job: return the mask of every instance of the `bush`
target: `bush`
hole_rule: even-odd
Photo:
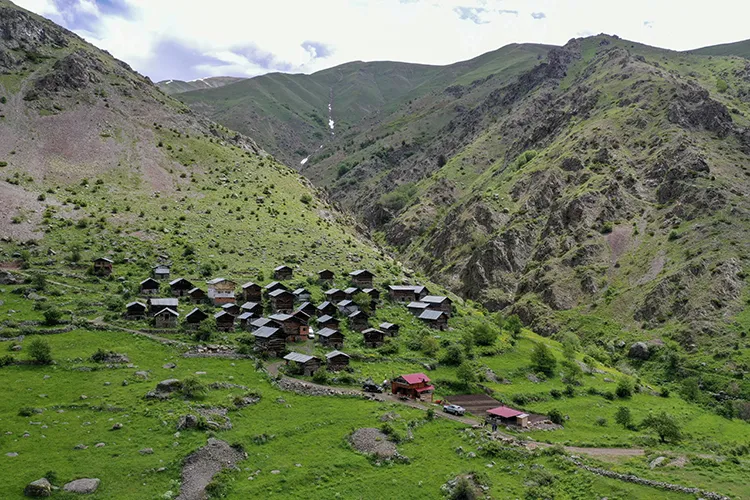
[[[682,436],[679,426],[674,418],[665,412],[662,412],[658,414],[651,414],[643,420],[641,426],[653,430],[658,435],[660,442],[664,443],[669,442],[677,442],[681,440]]]
[[[622,406],[624,407],[619,407],[615,415],[615,422],[620,425],[629,430],[632,426],[632,416],[631,412],[629,408]]]
[[[522,328],[522,324],[518,315],[514,314],[509,316],[505,322],[504,328],[515,338],[520,334]]]
[[[476,344],[480,346],[490,346],[494,344],[499,335],[499,332],[496,326],[486,321],[479,321],[472,327],[472,333]]]
[[[560,390],[556,389],[552,389],[551,391],[550,389],[550,395],[555,399],[559,399],[562,397],[562,393]]]
[[[15,358],[11,355],[5,355],[7,356],[0,357],[0,367],[9,366],[9,365],[14,363],[15,362]]]
[[[445,155],[444,154],[440,154],[437,158],[437,167],[440,168],[441,168],[447,164],[447,159]]]
[[[321,368],[321,369],[316,370],[313,374],[312,379],[315,383],[322,384],[326,384],[328,381],[328,374],[326,370]]]
[[[300,199],[300,200],[303,204],[307,204],[309,205],[312,201],[312,196],[311,196],[308,194],[303,194]]]
[[[604,427],[607,425],[607,421],[606,418],[602,417],[598,417],[595,422],[596,425],[599,426]]]
[[[534,370],[544,374],[549,377],[553,377],[557,362],[555,358],[544,343],[538,342],[535,346],[530,357]]]
[[[36,339],[31,341],[27,350],[32,360],[39,364],[51,364],[53,359],[52,358],[51,349],[48,342],[42,339]]]
[[[548,415],[548,418],[555,424],[559,425],[563,425],[564,423],[564,418],[562,413],[557,409],[551,409]]]
[[[534,150],[528,150],[519,155],[515,160],[513,165],[515,169],[519,169],[532,160],[536,157],[538,153]]]
[[[433,408],[429,408],[426,413],[426,418],[429,422],[430,421],[434,420],[435,416],[435,411]]]
[[[378,351],[381,355],[388,356],[396,354],[399,352],[399,344],[392,338],[388,337],[384,339],[384,343],[378,348]]]
[[[45,310],[43,314],[44,318],[44,323],[50,326],[57,325],[60,321],[62,317],[62,312],[58,309],[54,307],[50,307],[49,309]]]
[[[618,382],[615,392],[617,396],[622,399],[629,398],[632,396],[634,389],[633,383],[630,379],[623,377]]]
[[[460,345],[453,343],[448,346],[440,360],[441,363],[452,366],[457,366],[464,362],[465,358],[464,351]]]
[[[716,88],[719,93],[723,93],[727,92],[728,89],[728,85],[726,81],[720,78],[718,78],[716,82]]]
[[[417,193],[417,186],[413,183],[407,183],[399,186],[390,192],[383,195],[380,199],[380,203],[386,208],[393,211],[399,211],[407,205]]]
[[[662,387],[659,394],[661,396],[659,397],[668,398],[670,395],[670,391],[668,388],[664,387]]]
[[[182,381],[181,386],[181,392],[184,397],[188,399],[200,399],[206,395],[208,391],[206,387],[198,378],[194,377],[188,377]]]
[[[18,412],[18,416],[25,417],[29,417],[37,413],[36,409],[32,407],[21,407]]]
[[[476,374],[474,368],[470,362],[465,361],[459,365],[456,371],[456,375],[458,380],[463,384],[467,386],[476,381]]]

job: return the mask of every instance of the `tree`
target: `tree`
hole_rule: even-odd
[[[461,364],[465,359],[464,352],[460,345],[453,343],[448,346],[440,361],[444,364],[453,366],[457,366]]]
[[[446,165],[447,161],[446,157],[444,154],[440,154],[437,159],[437,165],[439,169],[445,165]]]
[[[29,355],[36,363],[43,364],[51,364],[52,360],[51,349],[47,341],[38,338],[29,343],[28,350]]]
[[[628,429],[632,427],[632,415],[630,409],[627,407],[623,406],[619,407],[615,415],[615,422],[621,425],[625,428]]]
[[[505,322],[505,329],[510,332],[513,337],[518,337],[520,334],[522,328],[522,324],[518,315],[514,314],[509,316]]]
[[[577,362],[567,359],[561,363],[562,367],[563,377],[564,381],[569,384],[576,385],[581,385],[583,375],[583,371]]]
[[[466,386],[467,386],[476,381],[476,374],[474,368],[470,362],[465,361],[459,365],[456,371],[456,375],[459,381]]]
[[[486,321],[478,321],[473,327],[473,337],[477,345],[484,346],[490,346],[494,344],[498,336],[498,331],[492,324]]]
[[[659,436],[659,440],[663,443],[670,442],[677,442],[681,440],[682,436],[680,428],[674,417],[664,412],[657,414],[651,414],[642,421],[642,427],[651,429]]]
[[[623,399],[631,397],[634,391],[634,386],[632,381],[628,378],[622,376],[618,382],[615,392],[618,397]]]
[[[575,357],[576,352],[580,350],[580,342],[577,336],[569,332],[563,334],[561,341],[563,349],[563,354],[565,358],[572,361]]]
[[[559,425],[563,425],[564,423],[564,418],[562,413],[557,409],[551,409],[548,415],[548,418],[555,424]]]
[[[554,371],[558,362],[543,342],[537,342],[531,354],[531,358],[532,366],[535,371],[542,373],[550,377],[554,376]]]
[[[421,341],[421,351],[425,354],[429,356],[434,356],[439,350],[439,345],[438,340],[431,336],[424,336]]]
[[[62,312],[58,309],[54,307],[50,307],[49,309],[45,310],[43,314],[45,321],[44,321],[46,325],[57,325],[60,321],[62,316]]]
[[[370,315],[371,309],[372,299],[367,293],[361,292],[354,295],[352,299],[353,301],[365,314]]]
[[[45,291],[47,287],[47,282],[46,278],[43,274],[39,273],[35,273],[32,277],[31,282],[32,286],[38,291]]]

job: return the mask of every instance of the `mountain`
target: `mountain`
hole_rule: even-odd
[[[689,51],[691,54],[719,56],[736,56],[750,59],[750,40],[745,40],[737,42],[717,45],[700,48]]]
[[[33,258],[77,248],[85,262],[98,255],[110,256],[117,262],[133,260],[150,267],[147,256],[164,255],[188,273],[207,275],[222,270],[252,277],[270,262],[303,263],[312,270],[335,265],[343,268],[388,264],[379,251],[357,237],[353,221],[338,212],[300,175],[270,157],[252,140],[199,116],[161,91],[125,64],[51,22],[0,0],[0,153],[0,200],[0,236],[10,242],[3,247],[4,261],[29,242]]]
[[[380,120],[411,101],[453,85],[468,84],[476,80],[487,78],[503,81],[532,67],[549,50],[547,46],[530,44],[518,46],[514,44],[471,60],[447,66],[435,66],[389,62],[352,62],[310,75],[274,73],[246,80],[230,86],[181,94],[178,98],[204,114],[234,129],[250,135],[260,141],[268,151],[290,165],[299,165],[301,161],[315,154],[323,145],[331,143],[339,144],[364,122]]]
[[[744,315],[748,258],[747,164],[750,159],[750,65],[736,58],[708,57],[659,49],[604,35],[572,41],[560,48],[513,46],[479,58],[492,66],[464,63],[465,75],[453,66],[441,69],[446,78],[411,79],[398,90],[390,90],[375,113],[364,113],[373,104],[371,86],[342,89],[326,85],[320,75],[270,75],[265,82],[288,81],[275,89],[318,87],[306,108],[286,90],[274,94],[274,100],[252,105],[261,80],[255,79],[228,88],[183,94],[184,101],[241,130],[268,125],[277,142],[255,135],[270,149],[296,144],[313,144],[296,124],[313,111],[323,121],[327,95],[344,123],[334,136],[316,137],[323,146],[298,169],[369,225],[376,239],[392,246],[398,256],[464,296],[494,308],[517,312],[538,330],[549,334],[566,329],[602,341],[625,332],[631,338],[675,339],[687,350],[723,339],[730,346],[750,324]],[[357,63],[325,71],[325,75],[361,73],[368,66]],[[440,70],[410,66],[416,76]],[[304,148],[292,155],[295,159],[313,150]],[[230,108],[249,117],[244,123]],[[253,89],[253,97],[243,96],[242,89]],[[345,105],[337,102],[341,94],[348,96]],[[733,372],[732,363],[718,363]],[[321,124],[308,130],[322,133]]]
[[[244,80],[244,78],[234,77],[209,77],[190,81],[172,80],[165,80],[156,83],[157,87],[163,92],[168,95],[172,95],[191,91],[195,90],[217,88],[232,84]]]

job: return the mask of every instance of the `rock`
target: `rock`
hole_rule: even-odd
[[[160,392],[166,392],[168,393],[176,391],[181,388],[181,384],[180,380],[176,379],[168,379],[162,381],[157,384],[156,390]]]
[[[52,485],[50,483],[46,478],[42,478],[28,484],[24,489],[24,495],[30,497],[47,497],[51,496]]]
[[[82,400],[86,400],[88,397],[85,395],[81,395],[80,398]]]
[[[83,444],[79,444],[74,447],[75,450],[83,450],[88,449],[88,446],[87,446]]]
[[[111,430],[119,430],[123,428],[123,424],[121,423],[116,423],[112,426]]]
[[[651,461],[649,465],[650,469],[653,469],[662,465],[663,465],[667,458],[663,456],[660,456],[655,459]]]
[[[22,346],[17,344],[18,345],[13,345],[11,348],[12,351],[16,351],[17,352],[22,350]]]
[[[649,358],[650,354],[648,345],[643,342],[637,342],[632,344],[630,348],[628,353],[628,357],[635,359],[646,360]]]
[[[96,478],[84,478],[72,481],[68,483],[63,486],[63,490],[69,492],[83,494],[90,494],[96,492],[100,484],[100,479]]]
[[[154,452],[153,448],[146,448],[139,450],[139,452],[142,455],[149,455],[154,453]]]
[[[468,458],[476,458],[476,453],[474,452],[469,452],[467,455]]]
[[[198,427],[199,420],[197,416],[190,414],[180,417],[177,427],[178,430],[190,429],[194,429]]]
[[[172,369],[176,368],[176,364],[174,363],[166,363],[168,364],[164,364],[162,368],[165,369]]]
[[[95,448],[98,448],[105,447],[105,443],[101,442],[95,445]]]
[[[17,457],[18,455],[18,453],[14,452],[13,452],[6,453],[6,456],[11,457]]]
[[[138,371],[134,373],[135,377],[140,378],[145,380],[148,379],[148,372],[144,371]]]

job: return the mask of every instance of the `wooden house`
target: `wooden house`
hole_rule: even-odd
[[[266,285],[263,289],[265,290],[266,294],[269,294],[274,291],[279,289],[288,290],[286,286],[281,283],[277,281],[272,281],[272,282]]]
[[[195,288],[193,284],[188,280],[184,278],[178,278],[169,282],[169,284],[172,295],[176,297],[180,297],[187,296],[191,290]]]
[[[260,303],[262,300],[262,291],[261,286],[252,282],[249,282],[242,285],[242,297],[244,301],[249,302],[253,302]]]
[[[229,332],[234,330],[236,316],[226,311],[222,310],[214,314],[214,318],[216,322],[216,327],[218,331],[222,331]]]
[[[134,301],[127,304],[126,306],[125,319],[134,320],[145,319],[147,311],[147,305],[143,303],[138,301]]]
[[[207,300],[207,294],[201,289],[196,287],[188,291],[187,295],[189,296],[190,302],[194,304],[206,302]]]
[[[251,321],[255,318],[254,317],[253,313],[245,311],[247,312],[242,312],[237,318],[238,322],[239,320],[239,325],[242,330],[249,330],[251,325]]]
[[[269,295],[272,309],[274,313],[285,313],[287,314],[292,312],[294,307],[294,297],[292,293],[284,289],[278,289],[273,291]]]
[[[158,311],[154,316],[154,324],[156,328],[163,329],[169,329],[177,327],[177,322],[179,315],[176,311],[168,307],[166,307]]]
[[[322,366],[322,361],[317,357],[294,352],[290,352],[283,358],[288,366],[291,368],[290,372],[300,374],[304,376],[311,376]]]
[[[308,340],[309,326],[306,321],[294,316],[287,314],[274,314],[268,318],[280,325],[286,336],[286,342],[295,342]]]
[[[528,414],[524,413],[521,411],[504,406],[490,409],[486,411],[486,421],[491,424],[494,423],[498,425],[510,425],[524,428],[528,427]]]
[[[448,321],[448,316],[444,312],[440,311],[431,310],[427,309],[419,315],[419,319],[432,328],[440,330],[446,330]]]
[[[362,331],[364,339],[364,343],[365,347],[375,348],[379,347],[384,343],[384,339],[385,335],[383,331],[373,328],[368,328]]]
[[[424,373],[415,373],[413,374],[401,375],[391,381],[392,394],[406,396],[413,399],[421,399],[422,396],[429,394],[432,401],[432,394],[434,390],[434,386],[430,385],[430,379]]]
[[[359,311],[359,306],[351,300],[344,300],[337,303],[337,307],[340,313],[345,316],[348,316],[353,313]]]
[[[334,281],[335,277],[335,273],[327,269],[325,269],[318,272],[318,278],[320,283],[323,284],[330,284]]]
[[[429,295],[429,290],[423,286],[401,285],[389,285],[388,289],[389,297],[392,301],[401,303],[418,302],[422,298]]]
[[[263,309],[262,304],[258,302],[244,302],[240,307],[240,312],[247,312],[251,313],[254,317],[258,317],[262,315]]]
[[[327,366],[328,371],[339,371],[347,369],[349,366],[350,360],[350,356],[338,350],[334,350],[326,354]]]
[[[317,324],[320,329],[321,328],[339,329],[340,325],[340,320],[336,318],[329,315],[323,315],[317,318]]]
[[[311,318],[312,317],[303,311],[298,309],[291,313],[291,317],[292,316],[298,319],[302,324],[309,325]]]
[[[235,316],[239,315],[241,312],[241,307],[234,303],[228,303],[221,306],[222,310],[227,312]]]
[[[297,288],[292,292],[294,296],[297,303],[310,302],[312,295],[308,290],[304,288]]]
[[[262,317],[252,320],[250,323],[250,327],[253,329],[257,329],[265,327],[281,328],[281,325],[277,322],[271,319]]]
[[[380,299],[380,291],[374,288],[366,288],[361,291],[366,294],[370,297],[373,302],[378,302]]]
[[[327,328],[323,328],[317,332],[316,337],[317,342],[324,346],[331,347],[335,349],[339,349],[343,348],[344,341],[344,337],[342,333],[338,330],[331,329]]]
[[[335,316],[338,312],[338,310],[334,303],[326,301],[317,306],[317,311],[318,315],[324,315]]]
[[[160,280],[166,280],[170,278],[170,267],[166,265],[161,264],[154,267],[153,271],[153,275],[155,279]]]
[[[354,296],[363,291],[360,288],[356,287],[349,287],[343,290],[343,291],[345,295],[345,299],[348,300],[353,300]]]
[[[293,279],[293,270],[290,266],[282,265],[274,268],[274,279],[280,281],[285,281]]]
[[[304,302],[297,306],[296,311],[300,311],[306,313],[310,317],[317,316],[317,310],[314,304],[310,302]]]
[[[208,288],[208,297],[214,305],[221,305],[235,302],[235,296],[236,282],[222,278],[216,278],[207,282]]]
[[[113,261],[107,258],[99,257],[93,261],[93,274],[100,276],[108,276],[112,274],[113,270]]]
[[[369,327],[368,322],[368,316],[364,312],[360,311],[356,311],[348,316],[349,328],[354,331],[361,332]]]
[[[185,316],[185,324],[188,329],[197,329],[202,322],[208,318],[208,314],[197,308],[196,307]]]
[[[324,292],[327,301],[334,303],[334,304],[346,299],[346,295],[344,291],[336,288],[332,288]]]
[[[398,336],[399,331],[401,326],[391,323],[387,322],[382,322],[378,327],[388,336],[394,337]]]
[[[286,348],[286,336],[281,328],[267,326],[256,329],[252,334],[254,337],[254,351],[261,353],[265,353],[271,356],[277,356],[285,352]]]
[[[416,316],[418,316],[424,311],[428,309],[428,305],[427,303],[415,301],[416,302],[411,302],[407,305],[407,309]]]
[[[179,300],[176,298],[150,298],[146,301],[149,308],[149,313],[152,314],[165,308],[170,308],[176,311],[178,307]]]
[[[160,288],[160,283],[156,280],[150,277],[140,282],[139,288],[140,290],[140,294],[146,296],[154,296],[159,294]]]
[[[358,270],[354,271],[349,274],[352,284],[360,288],[373,288],[373,280],[375,276],[371,271],[365,269],[363,270]]]
[[[432,310],[441,311],[445,313],[449,318],[452,313],[452,301],[450,298],[443,296],[436,296],[428,295],[421,299],[421,302],[428,304],[428,309]]]

